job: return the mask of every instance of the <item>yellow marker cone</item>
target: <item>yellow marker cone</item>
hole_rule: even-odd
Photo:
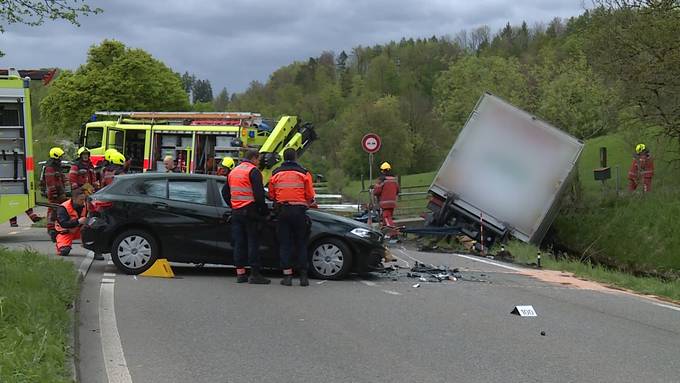
[[[174,274],[170,265],[167,259],[157,259],[151,267],[146,271],[141,274],[141,276],[152,277],[170,278],[174,278]]]

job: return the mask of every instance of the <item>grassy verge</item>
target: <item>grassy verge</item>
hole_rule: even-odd
[[[0,382],[6,383],[21,382],[70,382],[70,372],[66,363],[69,350],[69,331],[73,322],[70,306],[77,292],[76,272],[70,262],[50,260],[45,256],[29,251],[10,251],[0,247]]]
[[[680,280],[676,279],[666,281],[661,279],[649,277],[638,277],[631,274],[610,269],[603,266],[593,264],[589,261],[562,258],[558,259],[548,254],[543,254],[541,262],[543,268],[570,272],[580,277],[617,287],[627,289],[641,293],[655,295],[680,302]],[[536,263],[538,248],[534,246],[516,241],[507,244],[506,249],[510,251],[516,263],[523,264]]]

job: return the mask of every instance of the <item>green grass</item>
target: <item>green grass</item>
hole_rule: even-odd
[[[634,291],[641,293],[655,295],[680,302],[680,279],[666,280],[650,277],[639,277],[628,273],[615,270],[599,265],[595,265],[586,260],[570,259],[561,258],[557,259],[552,255],[543,253],[541,263],[543,268],[571,272],[577,276],[609,285]],[[539,249],[535,246],[512,240],[505,248],[511,252],[516,263],[525,264],[536,263],[537,253]]]
[[[70,262],[51,260],[44,256],[31,251],[10,251],[0,247],[0,382],[6,383],[23,382],[70,382],[70,371],[66,364],[68,354],[70,349],[69,330],[73,324],[73,318],[69,308],[77,292],[76,272]]]

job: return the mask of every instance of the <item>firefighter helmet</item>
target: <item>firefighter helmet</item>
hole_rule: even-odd
[[[62,148],[58,147],[54,147],[50,149],[49,153],[49,157],[53,159],[57,159],[61,158],[64,154],[64,152]]]
[[[116,165],[124,165],[126,160],[125,156],[122,154],[118,152],[111,154],[111,160],[110,158],[111,163],[112,163]]]
[[[380,167],[380,170],[383,171],[387,171],[391,170],[391,165],[387,162],[383,162]]]
[[[231,157],[224,157],[222,160],[221,165],[226,168],[230,170],[234,168],[235,166],[235,162],[233,158]]]
[[[109,149],[107,149],[104,153],[104,159],[107,161],[111,162],[114,154],[119,152],[116,150],[118,149],[111,148]]]
[[[637,154],[639,154],[646,150],[646,145],[642,143],[641,143],[637,145],[636,146],[635,150]]]
[[[81,155],[85,153],[90,154],[90,153],[89,149],[85,147],[82,147],[77,150],[77,156],[80,157],[81,157]]]

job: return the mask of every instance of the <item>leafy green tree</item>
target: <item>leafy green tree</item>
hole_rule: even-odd
[[[386,55],[381,55],[371,60],[366,76],[366,82],[369,89],[381,95],[398,94],[399,84],[399,78],[397,68],[393,60]]]
[[[585,32],[589,36],[586,47],[597,71],[610,81],[619,85],[622,90],[622,98],[637,109],[637,118],[649,127],[656,126],[662,128],[668,137],[674,138],[680,147],[680,0],[597,0],[599,7],[592,12],[589,27]]]
[[[94,111],[101,110],[179,111],[188,109],[188,101],[179,77],[164,64],[142,50],[127,48],[120,42],[113,40],[104,40],[100,45],[91,47],[88,56],[88,62],[74,72],[64,70],[49,88],[48,94],[40,103],[42,118],[52,132],[72,136],[76,134],[81,124],[87,120]]]
[[[4,33],[7,24],[22,24],[30,26],[38,26],[43,24],[45,19],[56,20],[65,20],[76,26],[80,26],[78,17],[102,13],[102,8],[93,8],[88,5],[82,0],[0,0],[0,33]],[[0,58],[4,55],[0,50]]]
[[[215,111],[219,112],[223,112],[227,111],[229,107],[230,97],[226,87],[223,87],[219,94],[214,98],[213,102]]]
[[[211,85],[209,80],[197,80],[193,85],[192,89],[193,91],[193,98],[194,102],[208,103],[213,101],[213,94]]]
[[[462,128],[480,96],[487,91],[499,96],[520,107],[525,106],[529,99],[527,81],[520,69],[520,65],[517,59],[513,58],[468,56],[453,64],[439,76],[434,88],[436,104],[435,108],[445,125],[457,133]]]
[[[361,140],[364,135],[370,132],[380,135],[382,139],[382,149],[375,155],[375,159],[378,164],[384,161],[389,161],[397,172],[407,169],[413,156],[407,124],[401,119],[399,111],[399,99],[394,96],[385,96],[373,102],[365,100],[359,102],[353,110],[346,111],[341,118],[340,123],[344,126],[343,139],[341,149],[341,163],[347,174],[358,177],[362,174],[368,175],[368,162],[366,153],[361,150]]]
[[[190,75],[188,71],[185,71],[185,73],[181,75],[181,80],[182,86],[185,91],[187,94],[191,93],[194,87],[194,85],[197,80],[195,75],[191,74]]]

